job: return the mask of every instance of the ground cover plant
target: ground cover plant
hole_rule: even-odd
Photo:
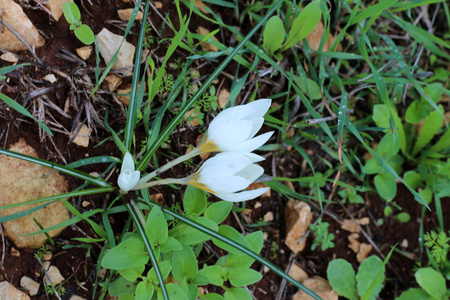
[[[449,6],[444,0],[393,1],[187,1],[77,1],[64,5],[64,19],[52,20],[44,3],[19,1],[32,23],[44,34],[45,46],[16,53],[17,64],[0,59],[0,157],[15,158],[52,169],[45,178],[58,171],[70,182],[68,191],[14,203],[0,202],[0,212],[21,207],[20,211],[0,215],[1,226],[61,202],[70,213],[70,219],[46,228],[37,217],[31,221],[39,228],[26,236],[46,235],[48,243],[36,249],[20,250],[2,234],[1,278],[19,288],[22,276],[29,276],[42,284],[34,299],[68,298],[74,294],[91,300],[115,296],[121,299],[283,299],[335,299],[339,296],[350,299],[447,299],[449,232],[450,163],[449,104]],[[103,60],[96,35],[104,28],[124,37],[108,63]],[[59,284],[46,281],[45,256],[50,254],[66,280]],[[115,68],[126,41],[136,46],[132,66]],[[37,150],[38,158],[9,149],[22,138]],[[93,41],[91,56],[82,60],[76,50]],[[128,19],[121,19],[118,9],[130,9]],[[112,75],[121,82],[118,88],[110,89]],[[49,74],[57,75],[57,81],[50,83],[42,79]],[[90,145],[80,146],[78,139],[86,136]],[[65,228],[59,236],[51,237],[49,232]],[[0,181],[10,175],[2,171]]]

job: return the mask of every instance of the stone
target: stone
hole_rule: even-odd
[[[306,243],[306,239],[304,237],[311,223],[312,219],[311,208],[307,203],[298,201],[290,200],[286,206],[285,210],[286,218],[286,222],[287,234],[286,238],[285,243],[295,255],[302,251],[305,247]],[[299,245],[299,241],[303,238],[303,240]]]
[[[52,13],[55,20],[58,21],[63,14],[63,8],[64,4],[69,2],[73,2],[73,0],[48,0],[48,3],[46,4],[45,5],[48,10]]]
[[[272,222],[274,220],[274,216],[273,212],[270,211],[266,213],[263,217],[264,222]]]
[[[358,233],[360,232],[360,228],[359,225],[368,225],[370,221],[371,220],[367,217],[365,217],[358,220],[346,219],[342,221],[341,227],[342,229],[353,233]]]
[[[162,9],[163,5],[162,2],[157,1],[153,2],[153,3],[156,9]]]
[[[117,95],[117,99],[124,105],[127,106],[129,105],[130,98],[129,94],[131,93],[131,84],[129,84],[120,89],[117,89],[116,93],[120,95]],[[140,85],[139,83],[138,90],[140,89]]]
[[[76,51],[77,55],[84,60],[87,60],[90,56],[92,52],[92,46],[85,46],[83,47],[77,48]]]
[[[20,252],[16,249],[13,247],[11,247],[11,255],[14,257],[20,257]]]
[[[126,21],[130,20],[132,13],[134,9],[133,8],[130,8],[126,9],[122,9],[118,10],[118,15],[121,20]],[[135,21],[139,21],[143,19],[143,13],[140,11],[138,11],[136,16]]]
[[[104,60],[106,64],[109,64],[115,53],[118,50],[123,39],[123,36],[118,35],[111,32],[104,27],[97,35],[97,41],[100,53]],[[133,61],[135,52],[135,46],[125,40],[122,45],[120,49],[116,60],[112,68],[113,69],[120,69],[130,67],[133,65]],[[132,69],[128,69],[123,72],[128,75],[132,75]]]
[[[50,266],[50,267],[47,271],[45,276],[44,277],[44,282],[49,285],[53,283],[55,285],[57,285],[63,282],[64,281],[64,277],[61,274],[58,268],[54,266]]]
[[[35,296],[38,292],[40,285],[40,284],[29,277],[25,276],[23,276],[20,281],[20,285],[23,289],[27,290],[29,295],[31,296]]]
[[[86,147],[88,147],[89,143],[89,138],[92,131],[90,128],[83,124],[83,125],[79,131],[78,132],[76,136],[73,140],[73,144],[74,143],[79,146]]]
[[[300,267],[297,264],[293,263],[289,271],[289,275],[297,281],[301,283],[302,282],[303,282],[309,277],[307,273]]]
[[[257,201],[256,200],[254,207],[254,209],[260,208],[262,206],[261,202]]]
[[[13,285],[6,281],[2,281],[1,283],[0,281],[0,300],[30,300],[30,297],[23,292],[14,287]]]
[[[85,300],[87,299],[76,295],[74,295],[68,300]]]
[[[205,42],[201,43],[201,45],[202,51],[213,52],[218,52],[219,50],[217,47],[212,45],[212,44]],[[199,34],[206,36],[210,34],[210,31],[207,29],[201,26],[199,26],[196,31]],[[208,39],[212,39],[217,40],[214,36],[213,36]]]
[[[113,92],[123,83],[122,78],[114,74],[110,74],[105,77],[104,83],[107,87],[109,91],[109,92]]]
[[[361,243],[359,248],[359,252],[357,254],[357,260],[360,264],[364,259],[366,259],[368,255],[372,249],[372,245],[370,244],[365,243]]]
[[[318,276],[314,276],[303,281],[304,286],[312,291],[322,299],[325,300],[338,300],[338,294],[333,290],[328,281]],[[294,300],[312,300],[315,299],[308,295],[304,291],[300,290],[291,298]]]
[[[4,53],[0,55],[0,59],[1,59],[8,62],[15,63],[18,61],[18,57],[14,54],[10,52],[5,52],[7,53]]]
[[[48,271],[49,267],[50,269],[51,263],[50,261],[44,261],[42,265],[44,270],[47,271]]]
[[[45,42],[35,27],[23,11],[22,7],[12,0],[0,0],[0,12],[2,12],[2,20],[10,26],[32,47],[38,47],[43,46]],[[23,43],[10,31],[2,26],[0,33],[0,49],[15,52],[25,50],[27,49]]]
[[[353,233],[348,236],[349,243],[348,247],[352,249],[353,252],[358,253],[359,251],[360,246],[360,242],[358,241],[359,235],[358,233]]]
[[[217,99],[218,105],[222,110],[224,108],[228,100],[230,95],[229,91],[225,89],[221,89],[219,93],[218,100]]]
[[[44,167],[40,165],[3,155],[0,155],[0,191],[2,191],[2,197],[0,197],[0,206],[8,205],[55,195],[68,192],[68,183],[60,174],[52,169]],[[8,239],[14,243],[17,248],[37,248],[43,245],[47,241],[47,237],[44,233],[28,236],[22,236],[27,234],[36,232],[41,230],[33,220],[36,219],[43,228],[48,228],[68,220],[70,216],[68,211],[62,202],[58,201],[49,205],[23,217],[3,223],[4,228],[4,232]],[[34,157],[38,157],[37,152],[22,139],[9,148],[9,150]],[[7,216],[27,210],[42,204],[41,203],[0,210],[0,216]],[[59,228],[47,232],[52,238],[57,235],[65,228]]]
[[[55,83],[57,80],[56,76],[53,74],[48,74],[42,78],[44,79],[44,80],[49,82],[51,83]]]

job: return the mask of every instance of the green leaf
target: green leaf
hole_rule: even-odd
[[[356,16],[351,23],[351,24],[355,24],[360,23],[365,19],[371,17],[375,17],[380,14],[382,13],[382,11],[387,9],[395,4],[399,0],[383,0],[376,4],[368,7],[360,11]]]
[[[81,13],[78,7],[75,3],[71,2],[68,2],[63,5],[63,13],[65,18],[69,24],[74,24],[78,26],[77,24],[80,22],[81,18]]]
[[[111,296],[118,296],[122,294],[134,294],[135,288],[135,282],[129,281],[123,278],[124,277],[119,277],[119,278],[112,282],[108,288],[108,291]]]
[[[160,249],[161,253],[166,253],[170,251],[177,251],[182,249],[182,246],[180,242],[174,238],[170,236],[169,236],[166,241],[162,244],[160,245]]]
[[[382,168],[375,158],[369,158],[371,159],[367,160],[363,168],[363,172],[370,175],[379,173]]]
[[[154,288],[152,284],[146,281],[143,281],[139,283],[136,288],[135,297],[136,300],[147,300],[152,298],[154,292]]]
[[[228,278],[230,282],[233,286],[238,287],[249,285],[254,283],[257,282],[262,279],[262,274],[252,269],[232,269],[228,274],[227,278]]]
[[[124,278],[129,281],[133,282],[135,281],[141,276],[145,269],[145,265],[140,265],[130,268],[118,270],[119,274]]]
[[[372,118],[378,127],[389,128],[391,127],[390,118],[392,117],[396,127],[396,131],[398,135],[394,136],[400,140],[400,147],[403,152],[407,151],[406,150],[406,139],[403,124],[396,111],[394,107],[390,108],[384,104],[378,104],[374,105],[373,114]]]
[[[356,282],[355,273],[350,263],[343,259],[335,259],[328,264],[327,271],[327,277],[331,286],[338,294],[347,298],[351,300],[358,300],[358,296],[356,290]]]
[[[390,157],[398,153],[400,149],[400,142],[398,138],[394,138],[394,136],[389,130],[383,137],[380,141],[376,150],[376,152],[382,156],[383,157]]]
[[[248,242],[250,244],[252,251],[258,254],[262,249],[264,242],[264,236],[262,231],[256,231],[252,233],[246,235],[245,238]]]
[[[224,299],[227,300],[253,300],[253,299],[249,293],[248,291],[243,288],[227,288],[225,293],[224,295]]]
[[[314,29],[320,21],[321,17],[320,1],[316,0],[310,3],[304,8],[300,12],[296,19],[294,21],[289,33],[288,37],[281,50],[284,51],[293,46],[294,44],[308,36]]]
[[[402,212],[400,213],[395,216],[400,222],[405,223],[409,222],[410,220],[410,215],[406,212]]]
[[[251,249],[251,247],[247,240],[235,229],[233,227],[226,225],[221,225],[218,232],[224,236],[245,247],[249,249]],[[231,246],[225,243],[213,238],[213,243],[217,246],[231,253],[238,254],[243,254],[242,252]]]
[[[363,261],[360,266],[358,272],[356,276],[357,287],[358,293],[362,300],[375,300],[382,288],[385,277],[385,267],[383,261],[379,258],[375,256],[370,256]]]
[[[405,181],[411,188],[416,189],[422,186],[423,184],[423,180],[419,173],[413,170],[411,170],[406,172],[405,172],[403,176]]]
[[[170,283],[166,285],[166,286],[169,298],[169,299],[180,300],[190,300],[179,286],[173,283]],[[158,293],[157,299],[160,300],[164,299],[161,292],[159,290]]]
[[[282,20],[277,16],[272,16],[266,24],[263,34],[263,48],[266,53],[271,56],[280,48],[284,40],[286,34]]]
[[[166,219],[163,212],[159,206],[153,206],[147,218],[145,227],[145,231],[146,235],[153,246],[156,244],[162,244],[166,242],[168,238],[168,227]]]
[[[395,299],[397,300],[429,300],[436,299],[428,295],[424,290],[417,288],[411,288],[405,292],[403,292],[400,296]]]
[[[299,76],[293,75],[294,82],[298,85],[302,92],[306,93],[308,97],[312,100],[318,100],[322,98],[322,96],[321,91],[319,86],[314,80],[307,78],[306,77],[306,82]]]
[[[95,36],[92,30],[89,26],[85,24],[81,24],[80,26],[74,29],[74,33],[75,35],[80,41],[86,45],[88,45],[92,44],[95,40]]]
[[[225,271],[223,267],[215,265],[211,266],[206,266],[199,270],[195,277],[193,281],[193,283],[200,286],[203,285],[212,284],[218,286],[222,286],[224,281],[223,277],[225,273]]]
[[[186,245],[192,245],[196,244],[201,243],[210,239],[209,235],[198,230],[184,223],[177,226],[169,231],[169,235],[178,240],[181,244]],[[195,223],[196,222],[214,231],[218,230],[217,224],[213,221],[207,218],[203,217],[199,217],[195,219]]]
[[[208,300],[224,300],[224,299],[221,295],[214,293],[211,293],[203,295],[203,299]]]
[[[123,241],[115,247],[109,250],[105,255],[102,260],[101,265],[106,268],[110,269],[117,270],[132,268],[137,266],[144,265],[148,262],[149,258],[148,254],[144,250],[144,245],[142,241],[137,238],[132,237]]]
[[[374,183],[377,191],[380,196],[381,197],[386,200],[390,200],[394,198],[396,194],[397,190],[397,187],[395,177],[391,175],[386,172],[382,172],[374,177]]]
[[[191,247],[185,245],[182,250],[173,252],[172,263],[172,275],[176,280],[181,281],[184,279],[193,279],[196,275],[198,271],[198,267],[196,258],[194,253]]]
[[[435,145],[430,148],[430,151],[435,152],[440,152],[445,150],[448,152],[450,148],[450,130],[447,128],[446,128],[444,133]]]
[[[161,274],[163,279],[166,280],[172,269],[172,265],[171,261],[167,260],[166,260],[159,263],[158,264]],[[158,280],[155,269],[156,268],[152,267],[147,274],[148,279],[152,282],[156,284],[158,284]]]
[[[231,202],[225,201],[220,201],[210,205],[205,211],[204,214],[205,217],[212,220],[218,224],[219,224],[224,221],[232,209],[233,205]]]
[[[421,150],[430,142],[440,129],[443,125],[443,120],[439,111],[435,110],[436,111],[431,112],[425,120],[424,124],[420,132],[417,140],[412,151],[412,156],[416,156],[420,150]],[[442,109],[442,106],[439,107]]]
[[[431,268],[421,268],[415,273],[415,277],[417,282],[428,294],[437,299],[447,299],[446,294],[447,291],[445,278],[443,277],[441,273]]]
[[[206,207],[207,204],[206,193],[202,190],[192,186],[188,186],[186,189],[183,199],[183,204],[184,210],[187,216],[193,217],[193,216],[197,217],[198,216],[203,212]]]

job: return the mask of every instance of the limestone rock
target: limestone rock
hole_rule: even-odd
[[[114,74],[110,74],[105,77],[104,84],[107,85],[109,92],[114,92],[122,83],[122,78]]]
[[[92,47],[90,46],[85,46],[76,49],[76,54],[77,52],[78,56],[84,60],[87,60],[90,56],[92,52]]]
[[[0,154],[0,191],[2,191],[2,197],[0,197],[0,206],[17,203],[50,196],[67,192],[68,184],[66,180],[57,172],[51,169],[29,162]],[[70,219],[69,213],[62,202],[58,201],[23,217],[3,223],[5,235],[15,244],[17,248],[36,248],[41,246],[48,240],[44,234],[28,236],[23,235],[36,232],[40,230],[39,226],[32,220],[36,219],[45,229]],[[10,147],[10,150],[30,156],[37,157],[37,153],[23,140],[21,140]],[[37,204],[16,207],[4,210],[0,210],[0,216],[8,216],[41,205],[41,203]],[[58,235],[64,228],[48,231],[48,234],[52,237]]]
[[[212,45],[212,44],[205,42],[204,41],[201,45],[201,47],[203,51],[212,52],[218,52],[219,50],[217,47]],[[201,26],[199,26],[196,31],[197,33],[202,35],[206,36],[211,33],[210,32],[209,30]],[[210,39],[218,40],[214,37],[214,36],[210,37]]]
[[[218,100],[217,99],[218,105],[219,107],[223,109],[225,106],[228,100],[230,95],[229,91],[225,89],[221,89],[219,93]]]
[[[40,286],[40,284],[29,277],[25,276],[23,276],[20,281],[20,285],[23,289],[27,290],[30,296],[33,296],[37,294]]]
[[[64,281],[64,277],[61,274],[58,268],[54,266],[50,266],[46,273],[46,276],[44,276],[44,282],[49,285],[52,283],[55,285],[57,285]]]
[[[30,300],[30,297],[23,292],[15,288],[13,285],[6,281],[2,281],[1,283],[0,281],[0,300]]]
[[[74,295],[68,300],[85,300],[87,299],[76,295]]]
[[[285,243],[290,249],[293,253],[297,254],[305,248],[306,242],[305,238],[299,245],[298,243],[305,235],[308,229],[312,219],[311,209],[307,203],[303,202],[296,201],[290,200],[285,209],[286,219],[286,225],[288,232]]]
[[[12,0],[0,0],[0,10],[2,13],[2,20],[9,25],[32,47],[40,47],[45,43],[43,38],[39,34],[37,30],[23,11],[22,7]],[[14,33],[3,27],[0,31],[0,49],[15,52],[28,49],[12,34]]]
[[[48,3],[46,4],[45,5],[48,10],[52,13],[56,21],[58,21],[63,14],[63,7],[65,3],[69,2],[73,2],[73,0],[48,0]]]
[[[314,292],[316,294],[323,300],[338,300],[338,294],[334,291],[332,289],[328,281],[318,276],[314,276],[303,281],[303,285]],[[314,299],[303,291],[299,290],[292,298],[294,300],[310,300]]]
[[[88,147],[89,143],[89,138],[92,131],[93,130],[83,124],[81,128],[77,133],[76,137],[73,139],[73,143],[74,143],[79,146],[86,147]]]
[[[115,53],[119,48],[123,38],[122,36],[114,34],[105,28],[103,28],[97,36],[97,40],[100,53],[105,61],[106,64],[109,64]],[[115,69],[120,69],[132,66],[135,52],[135,46],[128,42],[124,41],[120,49],[116,60],[112,68]],[[133,70],[129,69],[124,72],[129,75],[132,75],[132,71]]]
[[[300,267],[296,264],[294,262],[294,265],[293,263],[289,272],[289,275],[293,278],[299,282],[304,282],[309,277],[307,273]]]
[[[126,21],[130,20],[132,13],[134,9],[133,8],[130,8],[126,9],[122,9],[118,10],[118,15],[121,20]],[[140,11],[138,11],[136,16],[135,21],[138,21],[143,19],[143,13]]]
[[[18,57],[14,54],[10,52],[5,52],[7,53],[4,53],[0,55],[0,59],[1,59],[8,62],[16,63],[18,61]]]

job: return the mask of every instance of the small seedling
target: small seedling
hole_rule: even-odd
[[[330,234],[328,231],[329,222],[322,222],[321,218],[319,218],[317,224],[313,224],[309,225],[309,227],[314,236],[314,241],[312,245],[311,246],[311,250],[313,251],[315,250],[317,246],[321,245],[322,252],[328,249],[329,248],[333,248],[334,246],[334,234]]]
[[[73,2],[69,2],[64,4],[63,9],[64,16],[67,21],[70,25],[70,30],[74,31],[75,36],[83,43],[87,45],[92,44],[95,40],[95,36],[93,32],[89,26],[85,24],[82,24],[81,19],[81,13],[77,5]]]

